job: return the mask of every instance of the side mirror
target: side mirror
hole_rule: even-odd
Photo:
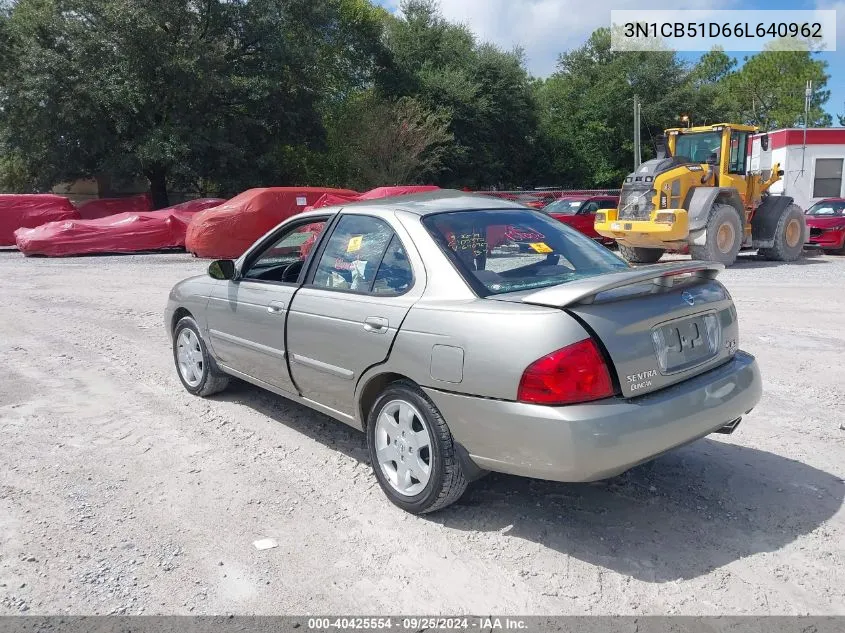
[[[769,138],[768,134],[763,134],[760,138],[760,142],[761,148],[763,151],[767,151],[769,147]]]
[[[234,260],[221,259],[223,260],[217,260],[209,264],[208,273],[212,278],[220,280],[230,280],[234,278],[236,270]]]

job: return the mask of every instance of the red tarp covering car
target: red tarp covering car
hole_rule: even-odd
[[[49,194],[1,194],[0,199],[0,246],[11,246],[15,244],[15,230],[22,228],[33,228],[52,221],[79,218],[79,214],[75,206],[65,197]]]
[[[409,185],[407,186],[392,186],[378,187],[361,194],[355,194],[351,196],[343,196],[328,194],[323,196],[307,210],[315,209],[358,201],[370,200],[388,197],[406,195],[431,191],[440,189],[439,187],[431,185]]]
[[[156,211],[125,212],[94,219],[73,219],[48,223],[36,228],[17,230],[15,234],[18,248],[26,255],[66,256],[99,253],[123,253],[183,248],[188,224],[197,212],[224,203],[223,199],[199,199]]]
[[[81,219],[94,219],[106,217],[120,213],[130,212],[147,211],[153,210],[152,203],[152,199],[149,193],[146,193],[133,196],[118,198],[110,198],[94,199],[81,203],[78,207]]]
[[[251,189],[242,193],[220,206],[196,214],[189,225],[186,238],[186,249],[199,257],[225,258],[233,259],[238,257],[262,235],[287,218],[300,212],[326,194],[346,198],[356,197],[358,193],[351,190],[309,187],[303,188],[279,187]]]

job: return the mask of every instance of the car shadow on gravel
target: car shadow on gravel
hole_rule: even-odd
[[[647,582],[661,582],[698,577],[746,556],[778,550],[817,529],[841,508],[845,494],[844,480],[820,470],[776,454],[706,438],[610,480],[589,484],[566,484],[493,474],[474,483],[458,504],[428,518],[451,529],[502,532]]]
[[[783,266],[810,266],[820,264],[829,264],[830,262],[822,258],[821,254],[810,253],[804,255],[798,259],[790,262],[769,260],[757,255],[739,255],[731,268],[736,269],[750,269],[771,268]]]
[[[783,456],[714,439],[705,439],[679,449],[613,479],[589,484],[568,484],[496,474],[491,474],[475,482],[455,505],[421,518],[457,531],[503,533],[648,582],[660,582],[698,577],[746,556],[777,550],[814,531],[839,510],[845,498],[845,482],[838,477]],[[248,406],[257,412],[359,462],[369,462],[364,435],[351,427],[272,393],[236,380],[228,391],[214,397]]]

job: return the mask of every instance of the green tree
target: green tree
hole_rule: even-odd
[[[640,51],[620,52],[611,50],[610,29],[596,30],[585,44],[560,56],[556,72],[547,80],[537,83],[536,92],[540,107],[540,143],[550,171],[545,177],[549,180],[554,179],[564,186],[617,188],[633,167],[633,96],[638,95],[642,104],[642,134],[644,159],[651,154],[651,140],[667,126],[677,125],[679,115],[688,111],[698,97],[689,77],[689,69],[670,51]]]
[[[742,67],[724,78],[720,102],[723,107],[729,110],[733,120],[758,126],[764,130],[794,126],[803,124],[805,103],[805,87],[808,80],[813,81],[813,91],[807,124],[811,126],[829,126],[833,120],[823,109],[830,96],[830,91],[826,89],[828,77],[826,60],[815,59],[811,51],[790,51],[778,50],[775,44],[758,54],[746,58]]]
[[[441,185],[478,187],[522,185],[532,175],[537,113],[530,80],[520,51],[504,52],[489,44],[479,44],[466,26],[450,24],[442,17],[434,0],[407,0],[401,4],[401,16],[387,19],[386,44],[391,56],[391,65],[378,79],[379,90],[389,98],[412,97],[433,111],[448,114],[454,142],[443,154],[441,173],[434,175],[434,181]]]
[[[0,30],[4,52],[0,58],[0,128],[3,142],[18,154],[44,187],[62,179],[88,176],[105,171],[117,177],[142,174],[148,178],[156,207],[166,206],[168,182],[182,186],[209,180],[230,191],[252,185],[289,184],[298,166],[283,162],[295,153],[288,148],[319,143],[324,136],[319,110],[322,99],[343,98],[350,90],[365,83],[376,64],[382,16],[362,0],[19,0],[4,16]]]
[[[410,97],[403,97],[395,101],[384,100],[371,90],[349,99],[339,120],[329,124],[329,146],[328,157],[335,161],[343,183],[361,191],[378,186],[419,183],[437,172],[447,147],[454,137],[448,132],[449,120],[445,113],[431,110]]]

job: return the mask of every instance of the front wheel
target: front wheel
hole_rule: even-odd
[[[797,260],[802,253],[807,232],[805,216],[798,205],[792,203],[784,211],[780,217],[775,231],[773,247],[759,249],[758,253],[767,260],[790,262]]]
[[[664,253],[664,249],[647,248],[626,246],[622,244],[618,244],[620,254],[629,262],[634,263],[638,263],[649,264],[658,262]]]
[[[453,438],[443,417],[434,405],[417,386],[408,381],[399,381],[388,386],[371,409],[367,423],[367,433],[369,452],[375,475],[382,489],[392,503],[409,512],[419,514],[436,511],[457,501],[466,489],[468,483],[454,445]]]
[[[173,355],[179,377],[186,390],[195,395],[205,397],[224,390],[229,385],[229,377],[218,369],[205,344],[200,334],[198,326],[192,317],[186,316],[179,320],[174,330],[173,339]]]
[[[732,265],[735,261],[741,247],[743,235],[743,229],[739,214],[731,205],[717,203],[712,206],[705,228],[704,244],[690,244],[690,253],[693,259],[720,263],[726,266]]]

